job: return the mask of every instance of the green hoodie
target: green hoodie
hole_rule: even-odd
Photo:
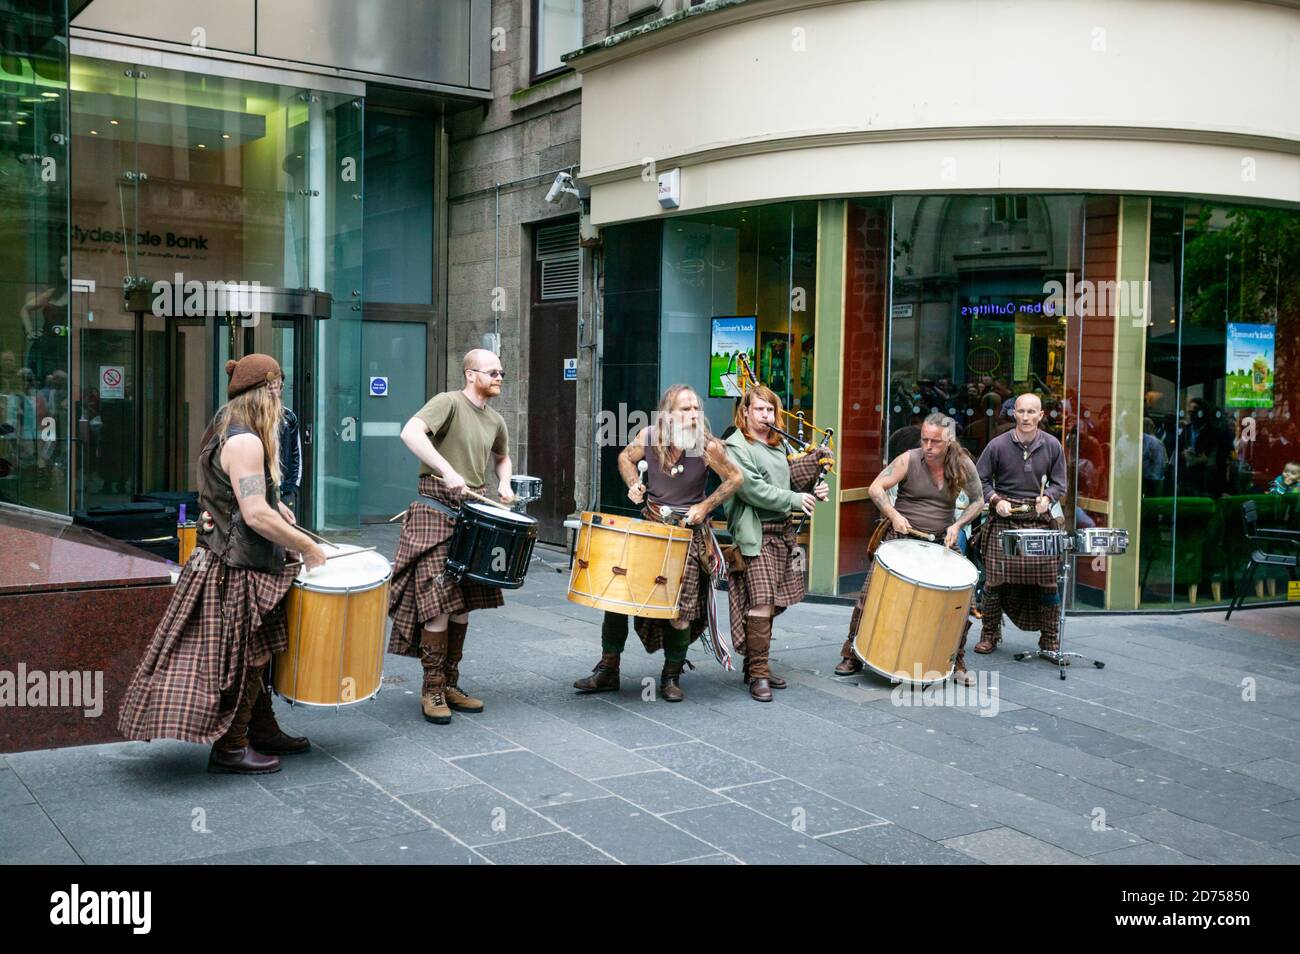
[[[790,468],[784,452],[760,443],[752,443],[738,428],[724,442],[729,457],[743,473],[744,481],[725,505],[729,532],[744,557],[758,556],[762,541],[762,523],[786,519],[791,510],[801,507],[803,494],[790,490]]]

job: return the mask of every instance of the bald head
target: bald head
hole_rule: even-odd
[[[482,348],[469,351],[464,357],[462,367],[464,372],[474,369],[483,369],[490,370],[500,367],[499,359],[493,352]]]
[[[1043,414],[1041,400],[1036,394],[1026,392],[1018,396],[1014,405],[1014,415],[1016,422],[1016,429],[1022,440],[1032,440],[1037,431]]]
[[[489,349],[473,349],[466,354],[463,360],[465,395],[482,407],[487,400],[500,395],[503,381],[502,366],[499,357]]]

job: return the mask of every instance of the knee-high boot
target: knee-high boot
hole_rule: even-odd
[[[747,615],[745,619],[745,667],[751,697],[760,702],[769,702],[773,699],[770,683],[770,672],[768,662],[772,624],[772,618]]]
[[[446,701],[446,678],[444,669],[446,662],[448,641],[447,630],[435,630],[425,627],[422,632],[420,649],[422,666],[424,671],[421,700],[422,712],[426,720],[438,724],[448,724],[451,720],[451,710]]]
[[[257,699],[262,690],[262,677],[264,666],[246,668],[240,697],[231,723],[225,734],[213,744],[208,766],[209,772],[225,772],[237,774],[265,774],[277,772],[280,768],[280,759],[274,755],[258,753],[248,741],[248,728]]]

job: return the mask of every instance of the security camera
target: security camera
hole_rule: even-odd
[[[571,174],[563,171],[557,174],[553,183],[545,197],[545,201],[549,203],[555,203],[562,194],[569,194],[580,198],[580,193]]]

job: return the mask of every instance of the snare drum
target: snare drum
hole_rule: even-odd
[[[1045,557],[1055,557],[1064,555],[1073,549],[1073,536],[1061,531],[1046,529],[1024,529],[1022,530],[1004,530],[1001,535],[1001,542],[1004,553],[1009,556]]]
[[[464,579],[499,588],[517,588],[523,585],[538,532],[538,522],[535,518],[498,507],[466,500],[462,505],[451,540],[446,565],[446,573],[454,579]]]
[[[541,478],[524,475],[515,475],[511,477],[511,490],[518,499],[517,503],[526,504],[542,499],[542,482]]]
[[[294,704],[340,707],[357,703],[373,697],[381,687],[389,582],[392,567],[386,559],[374,551],[359,552],[359,547],[344,545],[334,549],[325,547],[327,557],[341,551],[356,555],[336,557],[310,572],[305,567],[293,584],[287,599],[288,649],[274,656],[272,682],[277,693]]]
[[[924,686],[947,678],[952,673],[961,636],[965,627],[978,576],[975,566],[957,553],[940,545],[912,539],[894,539],[881,544],[875,553],[875,563],[857,632],[853,636],[853,652],[867,668],[895,682]]]
[[[1128,533],[1126,529],[1114,528],[1093,527],[1080,529],[1077,533],[1076,552],[1080,555],[1090,556],[1101,555],[1121,555],[1126,552],[1128,545]]]
[[[687,528],[622,516],[584,512],[576,543],[568,593],[570,602],[627,615],[651,619],[672,619],[677,615],[683,575],[693,532]]]

